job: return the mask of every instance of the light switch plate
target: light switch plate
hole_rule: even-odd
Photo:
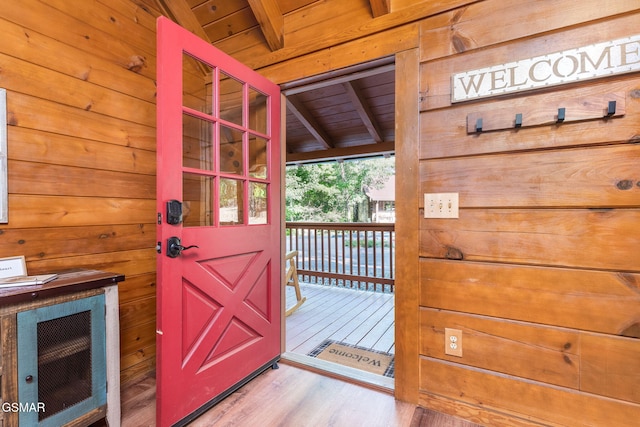
[[[459,218],[459,193],[424,193],[424,218]]]

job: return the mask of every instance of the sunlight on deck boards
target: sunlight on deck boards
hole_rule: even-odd
[[[302,294],[308,299],[298,310],[286,318],[286,351],[306,355],[323,341],[329,339],[378,351],[394,354],[394,301],[393,294],[386,294],[304,283],[300,283]],[[287,287],[287,308],[295,304],[295,293],[291,287]]]

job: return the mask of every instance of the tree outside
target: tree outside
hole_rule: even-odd
[[[323,222],[366,222],[368,217],[368,199],[364,188],[381,188],[387,179],[395,173],[395,157],[385,158],[381,157],[372,159],[358,160],[346,160],[342,162],[333,161],[328,163],[308,164],[297,166],[287,166],[286,171],[286,221]]]

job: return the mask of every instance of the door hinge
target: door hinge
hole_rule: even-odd
[[[161,242],[159,241],[158,241],[155,248],[157,253],[160,254],[162,250]]]

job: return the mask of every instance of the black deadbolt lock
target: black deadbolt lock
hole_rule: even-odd
[[[168,224],[175,225],[182,223],[182,203],[177,200],[170,200],[166,202],[166,220]]]

